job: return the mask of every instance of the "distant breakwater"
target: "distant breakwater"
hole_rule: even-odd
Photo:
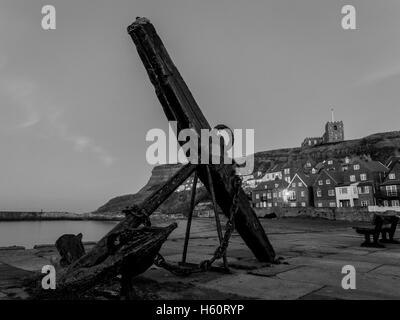
[[[116,221],[120,220],[125,216],[118,214],[119,215],[114,214],[88,213],[79,214],[75,213],[67,212],[50,212],[18,211],[0,211],[0,221],[40,221],[63,220],[99,220]]]

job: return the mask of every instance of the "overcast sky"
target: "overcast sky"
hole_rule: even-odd
[[[115,0],[111,1],[87,0],[1,0],[0,8],[0,210],[63,210],[79,212],[94,210],[113,196],[137,192],[150,177],[151,166],[146,163],[146,132],[153,128],[167,128],[167,121],[126,28],[138,16],[146,16],[152,21],[177,66],[211,125],[223,123],[233,128],[255,128],[256,151],[299,146],[305,136],[321,136],[326,121],[330,119],[330,108],[334,107],[336,118],[344,121],[346,139],[358,138],[372,133],[399,130],[400,46],[400,2],[396,0],[364,0],[360,1],[308,0],[223,0]],[[346,4],[355,5],[357,12],[357,30],[346,31],[341,28],[341,7]],[[47,4],[53,4],[57,11],[57,30],[45,31],[41,28],[41,7]]]

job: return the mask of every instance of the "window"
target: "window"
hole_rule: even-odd
[[[358,187],[358,193],[361,194],[369,194],[370,192],[370,188],[369,186],[366,186],[362,187]]]
[[[336,202],[330,202],[329,205],[331,207],[336,207]]]
[[[400,205],[400,201],[398,200],[392,200],[392,206],[395,207],[399,207]]]
[[[342,171],[348,171],[348,166],[343,166],[342,169]]]
[[[296,202],[292,202],[291,204],[290,202],[290,207],[296,207]]]
[[[275,188],[278,188],[279,186],[279,184],[275,184]]]
[[[292,183],[292,187],[295,188],[296,187],[296,183]]]
[[[350,180],[351,182],[355,182],[356,180],[356,176],[354,175],[350,175]]]
[[[361,207],[368,207],[369,205],[369,201],[367,200],[365,201],[361,201]]]
[[[318,183],[319,185],[323,185],[323,181],[321,180],[319,180]]]
[[[327,186],[328,185],[331,183],[330,179],[327,179],[326,182]]]
[[[284,168],[284,174],[290,174],[290,168],[286,168],[285,170]]]
[[[389,175],[389,179],[394,180],[396,178],[395,173],[390,173]]]
[[[328,163],[328,165],[332,165],[333,164],[333,160],[329,160]]]
[[[361,181],[366,181],[367,179],[367,175],[365,174],[361,174],[360,177]]]
[[[317,190],[317,197],[322,197],[322,191],[321,190]]]
[[[321,202],[318,202],[317,205],[318,207],[322,207],[323,206]]]
[[[328,195],[331,196],[335,196],[335,190],[334,189],[330,189],[329,191],[328,189]]]
[[[290,183],[290,177],[286,177],[285,180],[287,183]]]
[[[267,199],[271,199],[272,197],[271,193],[269,191],[267,194]]]
[[[268,207],[272,207],[272,203],[268,203]]]
[[[309,162],[307,162],[306,165],[306,167],[311,167],[311,163]]]
[[[260,198],[260,195],[257,193],[256,192],[255,198],[258,199]]]
[[[275,191],[273,194],[274,199],[275,198],[277,197],[277,193]]]
[[[305,197],[305,191],[301,191],[301,197]]]
[[[301,203],[302,207],[306,207],[306,203],[304,202]]]
[[[298,187],[302,187],[303,186],[302,182],[298,182]]]
[[[360,165],[358,164],[356,164],[353,166],[354,170],[360,170]]]
[[[275,201],[274,206],[277,207],[278,205],[277,201],[276,203]]]
[[[278,195],[280,197],[282,197],[282,192],[279,192]]]
[[[383,200],[385,201],[383,202],[385,207],[388,207],[388,201],[387,200]]]
[[[395,185],[389,185],[391,186],[386,186],[386,191],[388,196],[397,196],[397,186]]]
[[[345,160],[345,162],[346,164],[350,163],[350,158],[346,157]]]
[[[343,194],[347,194],[348,192],[347,188],[340,188],[340,193]]]

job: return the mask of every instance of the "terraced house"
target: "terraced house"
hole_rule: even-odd
[[[389,171],[384,180],[380,185],[376,196],[377,198],[377,204],[380,205],[394,207],[400,207],[400,157],[393,157],[388,163]]]
[[[262,182],[253,190],[252,194],[252,198],[253,206],[257,208],[275,207],[279,207],[283,206],[284,200],[284,191],[287,187],[288,183],[284,180],[277,179],[273,181]]]
[[[336,194],[336,187],[340,185],[343,179],[342,177],[342,173],[334,171],[328,171],[327,169],[323,169],[316,177],[313,183],[313,191],[315,207],[337,207]]]
[[[313,191],[312,187],[314,178],[312,175],[307,175],[301,172],[297,172],[294,176],[290,182],[288,186],[284,191],[284,205],[292,207],[303,207],[314,206],[314,198]]]

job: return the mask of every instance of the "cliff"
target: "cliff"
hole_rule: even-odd
[[[286,164],[294,166],[300,166],[304,165],[306,161],[311,160],[318,162],[328,159],[358,156],[367,156],[374,160],[377,160],[385,163],[390,156],[396,155],[400,155],[400,131],[381,133],[373,134],[364,138],[303,148],[290,148],[259,152],[255,154],[255,166],[254,171],[265,171],[275,164]],[[155,190],[173,174],[181,165],[162,165],[154,168],[148,182],[140,191],[135,194],[119,196],[110,200],[96,211],[96,213],[110,213],[114,214],[119,212],[126,207],[139,203]],[[173,194],[169,200],[160,207],[159,213],[186,213],[188,208],[188,204],[190,197],[190,192],[181,192]],[[195,201],[197,202],[209,197],[203,187]]]

